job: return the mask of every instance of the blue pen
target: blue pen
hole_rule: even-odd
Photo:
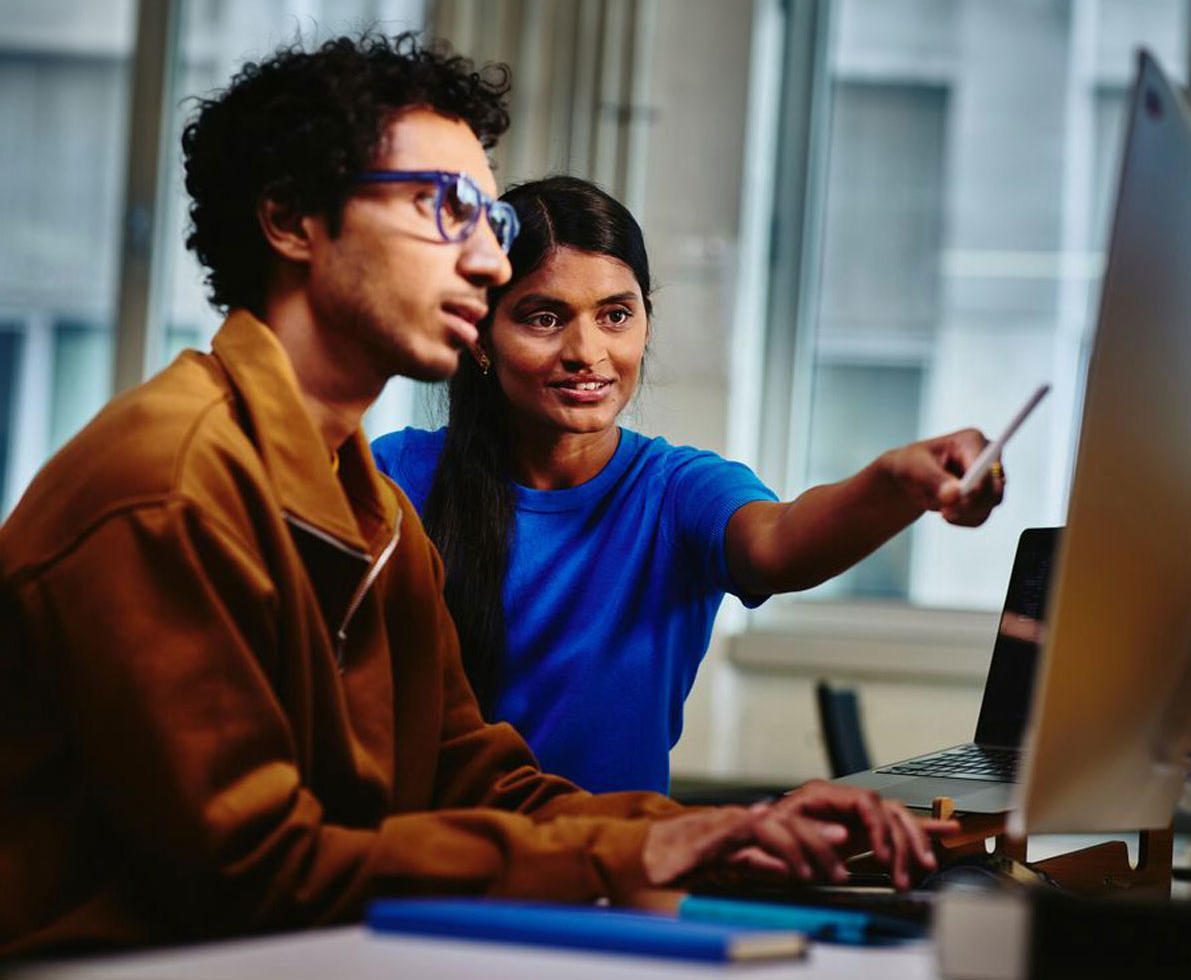
[[[690,895],[679,900],[677,912],[680,919],[768,929],[786,929],[799,931],[819,941],[856,945],[877,943],[906,938],[920,938],[926,934],[922,926],[892,917],[854,909],[826,908]]]

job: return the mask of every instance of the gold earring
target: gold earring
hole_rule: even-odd
[[[476,361],[483,375],[487,375],[491,368],[491,362],[485,351],[481,348],[476,347]]]

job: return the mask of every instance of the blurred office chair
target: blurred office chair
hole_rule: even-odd
[[[820,680],[816,686],[817,703],[821,733],[826,747],[832,776],[840,777],[871,768],[869,755],[862,730],[858,697],[854,690],[847,688],[834,688],[826,680]]]

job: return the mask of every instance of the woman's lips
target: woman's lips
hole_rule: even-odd
[[[600,377],[576,377],[550,383],[549,387],[558,392],[562,400],[577,404],[593,404],[602,401],[611,389],[613,383],[611,379]]]

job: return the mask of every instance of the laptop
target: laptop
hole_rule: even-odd
[[[1061,528],[1027,528],[1020,536],[986,681],[974,741],[840,778],[836,782],[869,789],[913,807],[929,808],[934,797],[945,796],[953,798],[957,812],[996,813],[1009,810],[1025,725],[1030,706],[1037,659],[1042,640],[1052,564],[1056,557]]]

